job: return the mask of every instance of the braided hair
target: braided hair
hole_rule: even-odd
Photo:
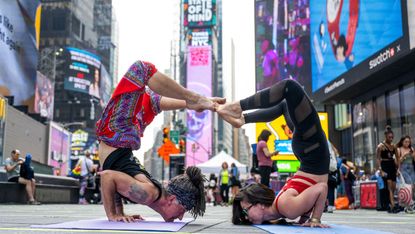
[[[185,174],[177,176],[170,180],[166,189],[169,194],[174,195],[181,205],[195,218],[198,216],[203,216],[206,208],[205,199],[204,182],[206,179],[198,167],[191,166],[187,168]]]

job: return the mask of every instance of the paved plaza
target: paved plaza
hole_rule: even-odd
[[[124,231],[84,230],[33,229],[30,228],[31,225],[42,224],[50,224],[71,221],[102,218],[106,216],[102,205],[42,205],[38,206],[20,205],[0,205],[0,233],[105,233],[129,233]],[[402,212],[398,214],[389,214],[385,212],[379,212],[372,210],[348,210],[344,211],[336,211],[332,214],[324,214],[323,220],[331,224],[338,224],[396,233],[414,233],[415,227],[415,215],[406,214]],[[207,207],[207,211],[204,217],[198,219],[184,227],[180,233],[225,233],[229,234],[244,233],[267,233],[259,229],[251,226],[236,226],[230,223],[231,211],[231,207],[221,207]],[[126,213],[130,214],[134,213],[138,213],[146,217],[158,217],[157,213],[146,207],[137,205],[126,205]]]

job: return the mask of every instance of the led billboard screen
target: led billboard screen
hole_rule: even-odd
[[[365,78],[370,74],[378,70],[404,54],[408,47],[406,32],[406,14],[402,13],[406,11],[406,1],[398,0],[386,0],[382,1],[372,0],[361,1],[357,0],[330,0],[324,1],[310,0],[310,13],[311,17],[310,26],[311,61],[312,71],[312,90],[319,99],[327,98],[336,91],[340,91]]]
[[[212,113],[207,110],[201,112],[197,112],[192,110],[187,110],[187,129],[188,127],[186,146],[186,166],[190,166],[202,163],[208,160],[211,153],[212,139]],[[212,96],[212,46],[188,46],[187,75],[187,88],[195,92],[208,97]]]
[[[70,47],[66,47],[67,57],[67,71],[66,76],[64,80],[64,88],[68,90],[85,93],[92,95],[99,98],[100,96],[99,92],[100,76],[100,72],[101,62],[100,57],[94,54],[87,51]]]
[[[309,24],[310,20],[309,7],[309,0],[294,0],[290,1],[282,0],[257,0],[255,3],[255,42],[256,90],[260,90],[269,87],[273,84],[284,79],[291,78],[296,80],[304,86],[307,92],[311,91],[310,60],[310,50],[309,41],[310,29]]]

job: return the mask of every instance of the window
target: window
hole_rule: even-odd
[[[383,95],[376,98],[376,105],[377,125],[377,134],[378,132],[377,138],[379,142],[384,140],[384,132],[387,121],[386,120],[386,110],[385,95]]]
[[[393,140],[399,140],[402,135],[401,126],[401,118],[400,105],[399,90],[397,89],[392,91],[391,91],[389,96],[388,99],[388,110],[389,114],[388,116],[390,120],[391,126],[394,133],[395,139]]]
[[[414,84],[412,83],[403,87],[403,89],[401,93],[401,99],[403,104],[402,107],[402,127],[403,131],[402,134],[405,135],[409,135],[413,140],[415,137],[415,91]]]
[[[66,16],[62,16],[58,15],[53,17],[52,30],[57,31],[64,31],[66,26],[65,17]]]
[[[81,24],[79,19],[74,16],[73,14],[72,19],[72,33],[76,35],[78,37],[80,37]]]

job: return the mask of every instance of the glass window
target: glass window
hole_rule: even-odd
[[[389,96],[388,99],[388,110],[389,114],[388,116],[390,120],[392,129],[394,133],[394,141],[398,141],[401,137],[402,136],[401,125],[401,118],[400,105],[399,90],[397,89],[392,91],[391,91]]]
[[[377,126],[377,138],[378,142],[380,142],[384,140],[384,132],[387,121],[386,122],[386,117],[385,96],[383,95],[376,98],[376,106]]]
[[[65,21],[65,16],[54,16],[53,18],[52,29],[55,31],[64,31],[65,29],[66,22]]]
[[[401,98],[403,103],[402,117],[403,125],[403,135],[410,135],[413,140],[415,136],[415,93],[414,84],[412,83],[405,86],[404,87],[401,94]]]

